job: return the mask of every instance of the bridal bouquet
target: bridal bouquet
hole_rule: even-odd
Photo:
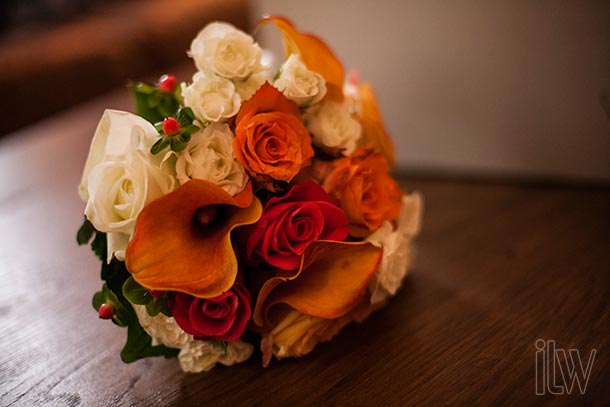
[[[148,356],[177,357],[184,372],[208,371],[218,363],[229,365],[249,359],[255,346],[260,347],[264,367],[275,358],[297,357],[309,353],[318,343],[330,340],[346,324],[364,319],[398,290],[407,271],[411,240],[419,231],[422,206],[419,194],[406,194],[388,172],[394,163],[393,147],[382,121],[372,89],[352,74],[346,81],[343,67],[328,46],[315,35],[301,33],[283,17],[265,17],[258,25],[273,24],[282,34],[287,52],[276,73],[264,61],[262,50],[252,37],[227,23],[214,22],[205,27],[192,42],[189,53],[197,68],[191,82],[178,84],[174,75],[163,75],[157,84],[131,84],[138,115],[107,109],[94,134],[78,193],[86,203],[84,223],[76,237],[80,244],[89,243],[102,262],[102,288],[92,299],[99,316],[127,329],[127,341],[120,355],[126,363]]]

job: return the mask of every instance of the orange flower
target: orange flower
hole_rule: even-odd
[[[395,153],[391,138],[384,125],[380,110],[373,89],[369,83],[363,83],[358,85],[356,105],[357,115],[362,127],[362,137],[360,143],[360,147],[371,148],[376,152],[381,153],[390,167],[394,167],[395,163]]]
[[[236,118],[236,136],[233,140],[233,149],[237,158],[252,177],[264,187],[273,190],[273,180],[289,182],[298,174],[301,169],[309,165],[314,154],[309,133],[300,121],[300,112],[296,104],[288,99],[269,83],[265,83],[254,95],[251,99],[243,104]]]
[[[141,212],[136,222],[135,231],[126,251],[126,267],[138,283],[151,290],[166,291],[178,291],[202,298],[214,298],[229,290],[234,284],[238,269],[237,259],[230,240],[230,233],[235,227],[255,223],[260,217],[263,208],[257,198],[253,196],[251,184],[247,185],[246,189],[233,197],[221,188],[210,182],[196,179],[189,181],[168,194],[148,204]]]
[[[310,70],[320,74],[327,82],[327,98],[339,101],[343,100],[343,94],[342,90],[344,79],[344,70],[341,63],[327,44],[318,37],[312,34],[302,33],[298,31],[291,21],[281,16],[268,16],[261,19],[258,23],[257,28],[270,22],[277,27],[282,34],[287,57],[293,53],[298,54],[305,65]]]
[[[337,200],[350,221],[350,234],[355,237],[364,237],[381,226],[386,221],[395,219],[400,212],[402,192],[394,179],[389,176],[387,164],[384,158],[381,154],[365,150],[359,150],[349,157],[334,161],[334,168],[324,181],[323,186],[327,192]]]
[[[280,318],[285,314],[286,306],[306,315],[324,319],[334,319],[342,317],[352,310],[361,300],[371,279],[378,268],[381,258],[382,249],[367,242],[314,241],[310,243],[305,252],[298,270],[288,272],[276,270],[273,275],[265,280],[259,291],[253,315],[253,322],[263,332],[269,332],[280,322]],[[265,272],[260,271],[259,278]]]
[[[298,357],[308,354],[318,343],[330,341],[343,327],[353,321],[362,322],[373,310],[367,301],[361,301],[352,311],[336,319],[324,319],[307,315],[295,310],[289,310],[272,331],[264,334],[261,343],[261,350],[263,354],[263,368],[268,366],[273,355],[280,359],[288,357]]]

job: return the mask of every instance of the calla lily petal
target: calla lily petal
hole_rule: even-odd
[[[358,110],[358,115],[362,126],[363,136],[361,139],[364,147],[370,146],[377,152],[381,153],[391,169],[395,166],[395,152],[391,138],[384,126],[381,114],[373,89],[369,83],[362,83],[359,87],[360,106]]]
[[[293,53],[298,54],[303,62],[309,70],[316,72],[323,76],[327,83],[328,92],[326,97],[338,100],[342,100],[343,96],[342,90],[344,78],[344,70],[342,64],[325,42],[318,37],[312,34],[301,33],[295,27],[290,20],[280,16],[265,16],[257,23],[257,28],[266,24],[271,23],[277,27],[282,34],[286,51],[286,57]]]
[[[210,182],[196,179],[187,182],[168,194],[148,204],[142,211],[137,220],[134,234],[126,252],[126,265],[136,281],[148,289],[163,291],[178,291],[202,298],[211,298],[216,297],[229,290],[234,283],[238,269],[237,259],[231,244],[230,233],[235,227],[254,223],[261,217],[262,207],[258,199],[253,196],[251,183],[240,193],[233,197],[221,188]]]
[[[299,270],[293,273],[279,272],[263,284],[259,292],[253,316],[253,322],[264,330],[269,330],[273,322],[273,309],[275,305],[285,304],[306,315],[328,319],[340,318],[357,305],[365,291],[370,280],[377,270],[381,259],[382,249],[366,242],[315,241],[309,244],[306,250]]]

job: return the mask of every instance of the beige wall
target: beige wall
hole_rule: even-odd
[[[465,172],[610,180],[610,113],[605,113],[600,103],[600,92],[610,93],[610,1],[482,1],[381,0],[377,1],[319,0],[254,0],[254,16],[270,13],[282,14],[292,19],[299,28],[316,33],[329,42],[348,68],[359,67],[362,78],[373,83],[377,91],[387,124],[395,139],[400,165],[404,167],[447,172]],[[258,38],[263,45],[278,46],[277,33],[265,27]]]

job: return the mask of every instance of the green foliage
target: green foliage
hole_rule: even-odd
[[[176,112],[175,117],[180,126],[180,130],[176,134],[168,135],[163,133],[162,129],[163,125],[162,121],[155,123],[155,127],[159,132],[161,137],[154,143],[150,151],[154,156],[169,147],[173,152],[180,152],[188,145],[192,134],[200,130],[200,128],[193,124],[195,117],[191,108],[183,107]]]
[[[91,222],[85,217],[83,223],[79,229],[77,233],[77,241],[79,245],[83,245],[91,241],[91,248],[94,253],[101,261],[105,262],[107,254],[107,241],[106,234],[101,232],[97,231]],[[91,240],[93,236],[93,240]]]
[[[77,235],[77,242],[80,246],[88,243],[96,232],[96,230],[89,220],[85,216],[83,223],[78,230]]]
[[[137,283],[131,275],[124,283],[122,287],[122,291],[127,300],[133,304],[144,305],[148,304],[153,298],[149,290]]]
[[[97,232],[95,235],[95,237],[91,243],[91,248],[94,253],[102,262],[106,262],[107,258],[107,237],[105,233]]]
[[[149,305],[154,303],[158,313],[167,310],[166,296],[158,298],[153,298],[148,290],[137,283],[125,267],[125,263],[114,258],[108,265],[104,260],[102,263],[101,278],[105,282],[101,291],[94,294],[92,302],[95,309],[99,310],[100,306],[105,303],[112,305],[116,312],[111,321],[122,327],[127,327],[127,340],[120,355],[124,362],[129,363],[141,358],[154,356],[177,357],[178,349],[173,349],[162,346],[152,346],[152,339],[143,329],[140,325],[136,314],[129,300],[134,299],[133,303],[146,303],[148,311]]]
[[[152,339],[137,322],[128,326],[127,341],[121,352],[121,359],[126,363],[130,363],[142,358],[148,357],[163,356],[167,358],[174,357],[178,357],[179,349],[168,348],[162,345],[152,346]]]
[[[136,110],[137,114],[153,124],[163,120],[165,117],[174,117],[180,108],[179,87],[172,93],[166,93],[161,91],[158,87],[143,83],[130,83],[129,87],[135,100]]]

